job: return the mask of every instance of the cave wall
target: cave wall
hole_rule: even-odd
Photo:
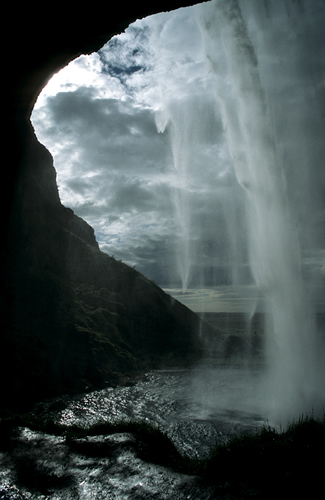
[[[151,282],[134,270],[100,252],[92,228],[70,210],[61,205],[56,184],[56,174],[51,154],[38,142],[30,122],[30,115],[37,96],[52,75],[77,56],[97,50],[112,36],[122,31],[135,19],[153,13],[188,5],[186,1],[156,1],[153,5],[144,2],[110,7],[107,2],[96,2],[91,5],[67,10],[67,5],[34,9],[30,3],[18,8],[9,6],[6,11],[10,41],[5,56],[4,142],[6,154],[4,165],[5,189],[1,200],[3,217],[2,274],[0,381],[3,403],[32,400],[58,393],[69,392],[116,382],[131,374],[169,362],[191,361],[200,347],[198,336],[198,318],[186,308],[169,297]]]

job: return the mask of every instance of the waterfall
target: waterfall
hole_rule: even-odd
[[[236,0],[217,0],[201,11],[200,24],[216,98],[221,110],[230,153],[238,181],[245,191],[250,265],[255,282],[265,293],[267,308],[267,347],[269,382],[268,399],[270,414],[279,419],[286,419],[309,411],[324,411],[325,392],[323,387],[324,363],[324,354],[315,322],[315,308],[303,275],[302,251],[299,236],[300,231],[297,202],[290,193],[287,172],[297,158],[290,158],[290,151],[283,154],[286,147],[285,139],[280,137],[277,125],[281,124],[281,116],[273,117],[274,110],[285,115],[286,111],[277,108],[263,87],[257,55],[239,4]],[[225,53],[227,64],[227,79],[218,72],[218,55],[221,44]],[[298,201],[306,204],[306,210],[310,205],[309,200],[305,200],[309,193],[305,192]],[[296,142],[307,140],[301,132]]]
[[[171,137],[171,163],[174,174],[174,189],[172,196],[174,208],[176,227],[176,231],[178,235],[176,249],[176,267],[179,273],[181,282],[182,292],[185,293],[189,284],[193,259],[195,241],[191,237],[191,217],[192,213],[190,200],[191,194],[191,185],[192,179],[191,174],[193,154],[195,147],[198,143],[198,135],[195,131],[192,118],[192,103],[175,101],[171,98],[165,97],[166,101],[166,106],[165,111],[169,125],[169,130]]]
[[[197,207],[192,206],[191,193],[198,189],[205,172],[213,165],[216,173],[225,160],[219,161],[217,145],[211,154],[204,155],[204,135],[217,130],[216,144],[223,140],[228,154],[229,169],[237,182],[238,190],[229,191],[221,182],[222,174],[218,173],[209,181],[220,206],[226,222],[227,229],[215,236],[214,245],[221,238],[228,241],[223,246],[228,249],[223,265],[232,269],[232,283],[236,284],[246,254],[253,283],[264,295],[266,325],[267,383],[264,389],[268,415],[279,421],[286,421],[303,413],[324,411],[325,391],[323,386],[324,368],[324,346],[315,321],[316,313],[317,289],[313,274],[307,264],[320,249],[315,215],[321,207],[323,178],[318,175],[322,151],[319,138],[324,127],[324,118],[317,106],[320,90],[317,59],[313,60],[305,54],[309,43],[311,48],[320,44],[310,18],[318,10],[325,10],[319,1],[313,7],[302,2],[271,2],[228,0],[214,0],[193,8],[192,13],[201,35],[201,56],[205,68],[201,75],[211,111],[200,108],[200,96],[191,92],[191,84],[187,80],[182,101],[175,101],[168,91],[169,74],[162,73],[160,79],[164,104],[160,114],[160,130],[169,129],[171,143],[171,154],[175,177],[174,206],[179,235],[178,267],[184,292],[195,272],[195,263],[204,256],[199,243],[203,225],[193,224]],[[209,226],[210,233],[218,233],[212,222]],[[218,125],[213,128],[211,115]],[[246,237],[235,238],[242,232]]]

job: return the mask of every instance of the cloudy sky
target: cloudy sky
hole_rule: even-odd
[[[109,41],[98,53],[80,57],[52,78],[37,101],[32,117],[37,136],[53,155],[61,201],[94,227],[101,249],[132,266],[175,294],[175,288],[188,290],[181,298],[195,310],[246,310],[254,306],[260,295],[249,270],[249,249],[245,183],[234,166],[234,155],[223,103],[227,102],[227,117],[237,109],[238,103],[233,95],[227,48],[215,2],[157,15],[136,22],[123,33]],[[324,157],[324,65],[323,2],[260,1],[240,2],[259,71],[259,75],[278,145],[277,156],[285,166],[281,175],[285,176],[289,202],[294,213],[305,267],[322,279],[325,270],[323,197],[325,181],[320,163]]]

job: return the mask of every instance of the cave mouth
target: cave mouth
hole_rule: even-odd
[[[39,140],[53,153],[61,202],[93,226],[101,250],[133,267],[179,298],[184,299],[183,277],[191,267],[191,276],[186,286],[188,296],[198,297],[201,304],[208,297],[213,302],[213,287],[231,284],[230,248],[234,244],[230,231],[242,238],[243,234],[237,222],[242,196],[232,172],[225,148],[221,120],[206,84],[207,63],[202,54],[202,40],[197,18],[200,5],[165,13],[160,13],[133,23],[121,34],[112,38],[97,52],[87,56],[81,56],[55,75],[40,95],[32,114],[32,122]],[[191,139],[192,129],[185,124],[193,124],[197,116],[205,117],[195,127],[196,138]],[[233,221],[237,229],[229,227],[224,212],[234,211]],[[227,190],[227,198],[215,196],[216,180],[219,184],[219,191]],[[206,287],[210,290],[200,294],[194,289]],[[173,107],[179,111],[173,118],[170,113]],[[215,157],[220,159],[217,174]],[[178,138],[176,130],[183,130]]]
[[[207,48],[202,41],[202,31],[209,29],[209,22],[202,27],[197,21],[203,4],[156,15],[135,22],[122,34],[113,38],[96,53],[78,58],[56,76],[44,90],[35,107],[32,118],[37,135],[53,154],[62,203],[71,208],[94,228],[101,250],[134,267],[164,288],[178,288],[178,298],[193,287],[205,291],[203,302],[209,301],[213,290],[219,287],[211,311],[217,300],[224,311],[226,295],[239,311],[258,304],[261,296],[252,279],[250,256],[253,246],[258,249],[261,239],[251,245],[245,203],[250,184],[248,169],[242,168],[248,158],[240,131],[230,147],[222,107],[217,101],[209,75],[215,72],[229,116],[239,114],[228,72],[228,60],[220,39]],[[320,240],[317,224],[310,224],[317,210],[323,211],[319,187],[322,183],[317,157],[323,146],[311,130],[323,130],[323,119],[313,104],[320,100],[320,85],[313,86],[314,100],[310,99],[309,68],[317,78],[319,61],[308,58],[307,42],[295,35],[303,31],[312,48],[318,44],[317,31],[309,31],[299,6],[292,2],[291,13],[264,8],[265,19],[282,17],[277,38],[271,23],[266,26],[261,43],[260,11],[244,3],[241,14],[251,39],[250,61],[258,71],[262,90],[273,107],[270,113],[271,135],[279,145],[275,152],[287,184],[285,188],[299,232],[301,247],[306,254],[312,250],[317,257],[303,255],[306,273],[321,273],[321,256],[315,236]],[[244,151],[240,177],[233,166]],[[310,158],[308,177],[300,160]],[[250,151],[259,151],[263,163],[263,147],[256,147],[256,141]],[[246,105],[247,121],[257,124]],[[278,58],[284,46],[288,57]],[[232,158],[230,150],[234,143],[237,150]]]

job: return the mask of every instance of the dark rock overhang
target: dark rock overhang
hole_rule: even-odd
[[[6,77],[7,96],[6,103],[14,113],[29,115],[38,95],[52,75],[81,54],[87,54],[100,49],[110,38],[126,29],[128,25],[137,19],[156,13],[192,5],[199,2],[182,0],[159,0],[151,3],[140,1],[126,4],[122,3],[112,5],[110,2],[95,2],[83,5],[79,4],[77,8],[66,3],[61,6],[56,3],[43,9],[42,4],[37,4],[37,8],[32,6],[29,2],[21,5],[18,10],[15,2],[6,8],[6,17],[8,24],[5,37],[13,37],[10,45],[6,51],[4,65]]]

